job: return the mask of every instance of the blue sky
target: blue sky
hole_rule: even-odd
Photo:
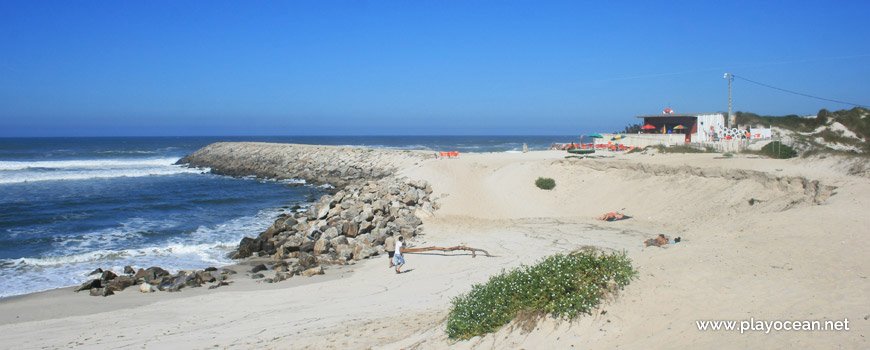
[[[858,104],[870,104],[870,29],[864,20],[870,1],[676,1],[635,2],[461,1],[165,1],[4,1],[0,7],[0,136],[251,135],[340,135],[571,134],[590,131],[612,131],[636,120],[635,115],[659,113],[669,107],[679,112],[727,111],[727,72],[786,89]],[[820,109],[847,109],[851,106],[806,98],[734,80],[734,110],[776,115],[816,113]]]

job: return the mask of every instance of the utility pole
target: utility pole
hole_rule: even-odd
[[[729,94],[728,107],[728,116],[726,122],[728,127],[732,127],[730,128],[736,127],[736,120],[731,120],[733,119],[732,114],[732,84],[734,77],[734,75],[730,73],[725,73],[724,78],[728,79],[728,90]]]

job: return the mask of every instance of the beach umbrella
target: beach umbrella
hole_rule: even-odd
[[[646,130],[652,130],[656,129],[656,127],[650,124],[647,124],[643,126],[642,125],[641,129]]]
[[[686,127],[682,125],[678,125],[673,128],[674,130],[685,129]]]
[[[594,133],[587,136],[590,136],[588,137],[597,138],[603,138],[603,136],[598,133]]]

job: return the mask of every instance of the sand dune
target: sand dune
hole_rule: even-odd
[[[404,169],[400,175],[430,181],[442,208],[425,223],[425,233],[413,242],[416,246],[461,244],[486,249],[496,257],[473,257],[463,253],[424,253],[407,255],[409,273],[397,275],[386,267],[386,258],[375,258],[301,282],[297,280],[264,288],[249,281],[218,290],[146,295],[125,291],[112,300],[70,293],[1,302],[0,348],[76,347],[95,348],[382,348],[386,349],[497,348],[750,348],[817,347],[867,348],[870,332],[870,276],[867,235],[870,182],[867,177],[847,175],[837,160],[773,160],[747,157],[723,158],[715,154],[675,155],[632,154],[600,159],[565,159],[565,152],[547,151],[522,154],[468,154],[457,159],[427,160]],[[640,272],[639,277],[595,314],[570,322],[546,319],[531,333],[508,326],[498,333],[461,342],[449,341],[443,331],[450,300],[495,273],[557,253],[570,251],[586,244],[627,252]],[[850,331],[713,332],[697,330],[695,320],[743,320],[751,317],[757,320],[849,319]],[[94,313],[63,309],[37,319],[15,320],[11,315],[54,303],[77,303],[85,298]],[[659,234],[683,237],[683,242],[663,248],[644,248],[642,241]],[[599,222],[591,217],[622,208],[633,219],[617,222]],[[542,191],[532,184],[538,176],[555,178],[557,185],[553,191]],[[134,298],[154,300],[121,303]]]

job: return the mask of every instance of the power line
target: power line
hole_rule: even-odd
[[[812,98],[822,100],[844,104],[860,107],[870,108],[870,106],[866,105],[852,103],[825,98],[820,97],[806,94],[789,90],[780,88],[762,83],[751,80],[743,77],[734,75],[732,73],[732,76],[755,84],[774,89],[794,94]]]

